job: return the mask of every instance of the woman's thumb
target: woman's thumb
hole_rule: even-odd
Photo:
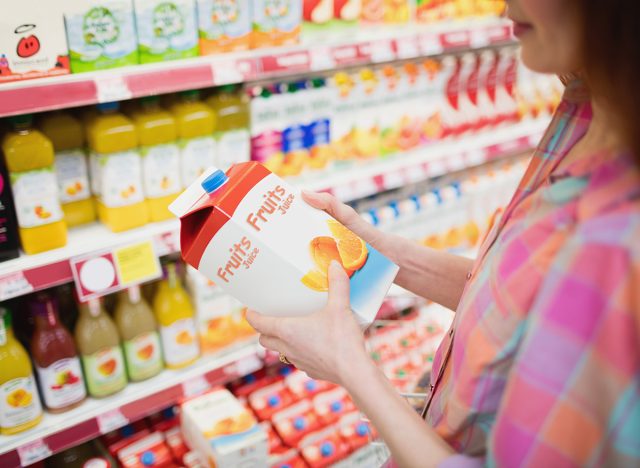
[[[341,264],[334,260],[330,263],[329,270],[329,290],[328,305],[333,309],[350,309],[350,304],[349,296],[350,292],[350,282],[347,274]]]

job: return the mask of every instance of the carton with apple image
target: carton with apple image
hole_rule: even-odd
[[[312,30],[332,29],[337,26],[356,25],[360,17],[362,5],[361,0],[303,0],[303,8],[304,30]]]

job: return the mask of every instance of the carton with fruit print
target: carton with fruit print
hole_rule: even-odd
[[[340,262],[351,279],[350,297],[352,310],[361,325],[366,326],[373,321],[382,301],[398,270],[397,266],[327,214],[312,208],[302,200],[300,192],[258,163],[252,162],[234,165],[225,173],[211,168],[185,191],[170,208],[181,220],[181,247],[184,260],[248,307],[266,315],[277,316],[292,316],[308,314],[320,309],[326,304],[328,293],[328,267],[332,260]]]
[[[233,468],[243,466],[268,466],[268,437],[264,426],[260,426],[254,416],[227,389],[219,389],[183,403],[181,407],[181,425],[185,441],[190,448],[198,453],[201,460],[206,460],[207,466],[214,466],[218,468]]]

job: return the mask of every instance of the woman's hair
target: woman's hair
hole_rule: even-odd
[[[590,88],[598,95],[605,99],[604,104],[608,106],[617,120],[614,124],[622,129],[625,142],[634,153],[636,159],[640,165],[640,0],[576,0],[583,27],[582,50],[582,58]]]

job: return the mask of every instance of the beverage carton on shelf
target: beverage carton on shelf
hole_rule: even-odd
[[[300,191],[275,175],[259,163],[250,162],[233,165],[226,173],[212,168],[189,187],[171,206],[173,213],[181,217],[181,247],[184,260],[248,307],[266,315],[277,316],[297,316],[311,313],[320,309],[326,304],[328,293],[328,270],[331,262],[336,261],[350,278],[350,304],[357,320],[364,327],[372,322],[398,270],[397,266],[325,212],[312,208],[302,200]],[[277,294],[285,289],[287,294]]]
[[[197,452],[201,460],[206,460],[210,466],[215,466],[219,468],[235,468],[239,466],[266,466],[268,457],[268,438],[264,427],[260,426],[252,414],[226,389],[218,389],[188,401],[181,405],[181,425],[185,442],[193,451]]]

